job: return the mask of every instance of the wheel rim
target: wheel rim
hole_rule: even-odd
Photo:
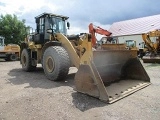
[[[53,58],[50,56],[48,56],[46,60],[46,67],[47,71],[51,73],[54,69],[55,68],[55,64]]]
[[[24,54],[22,57],[22,62],[25,67],[26,65],[26,56]]]
[[[16,60],[16,55],[11,55],[11,60]]]

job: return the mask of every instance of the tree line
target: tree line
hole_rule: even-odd
[[[24,42],[25,37],[27,34],[27,32],[30,27],[25,25],[25,19],[21,20],[20,21],[16,15],[13,15],[9,14],[3,15],[1,13],[0,18],[0,36],[4,37],[5,39],[4,43],[7,45],[8,44],[20,44],[23,40]]]

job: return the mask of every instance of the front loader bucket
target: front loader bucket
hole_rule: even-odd
[[[108,50],[105,50],[101,51],[94,51],[93,54],[93,60],[91,60],[89,64],[81,64],[75,76],[75,82],[76,90],[79,92],[87,94],[98,98],[103,101],[105,101],[109,103],[112,103],[141,89],[149,85],[150,85],[150,79],[142,65],[136,56],[137,51],[125,50],[112,50],[106,51]]]

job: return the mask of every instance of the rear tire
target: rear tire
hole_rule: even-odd
[[[23,49],[23,50],[21,54],[21,59],[22,69],[25,71],[29,72],[30,71],[34,71],[36,68],[36,66],[32,66],[31,54],[30,50],[26,49]]]
[[[48,48],[47,48],[44,53],[43,58],[43,66],[44,72],[47,78],[53,81],[59,81],[64,79],[68,74],[69,69],[70,65],[70,62],[69,57],[67,52],[63,47],[59,46],[52,46]]]
[[[16,54],[11,54],[9,58],[11,61],[16,61],[18,58]]]

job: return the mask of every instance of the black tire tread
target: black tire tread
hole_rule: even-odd
[[[52,75],[46,75],[48,79],[52,80],[53,81],[59,81],[64,79],[68,74],[70,65],[70,61],[69,56],[67,52],[63,47],[59,46],[52,46],[52,49],[54,49],[54,52],[58,55],[55,57],[58,57],[59,62],[54,64],[59,64],[58,74],[54,75],[55,76],[57,77],[54,79],[53,80]]]
[[[28,58],[26,58],[28,61],[28,63],[26,67],[24,69],[23,66],[22,64],[22,69],[27,72],[34,71],[36,68],[36,66],[32,66],[31,59],[31,53],[29,49],[22,49],[27,51],[26,52],[25,54],[28,54]],[[23,55],[23,50],[22,53]],[[22,56],[22,55],[21,54],[21,56]],[[22,60],[22,59],[21,58],[21,60]]]
[[[61,64],[60,72],[59,73],[57,81],[58,80],[64,79],[68,74],[70,65],[69,55],[68,57],[67,51],[66,53],[64,50],[64,48],[57,46],[55,46],[56,50],[59,54],[59,58],[61,59],[59,59]]]
[[[12,61],[16,61],[18,58],[16,54],[11,54],[10,57],[11,62]],[[13,55],[15,58],[16,59],[12,59]]]
[[[7,61],[10,61],[10,55],[6,55],[8,56],[4,59]]]

